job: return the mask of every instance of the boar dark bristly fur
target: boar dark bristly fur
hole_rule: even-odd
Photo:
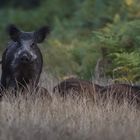
[[[106,86],[101,86],[97,84],[94,84],[90,81],[83,80],[76,78],[69,78],[67,79],[62,81],[57,85],[53,88],[53,92],[58,94],[59,95],[63,97],[65,97],[68,95],[74,95],[83,96],[83,94],[90,97],[91,99],[93,96],[93,100],[95,96],[97,100],[98,99],[103,99],[100,101],[107,101],[111,100],[116,102],[119,103],[123,103],[124,100],[129,101],[127,102],[131,104],[135,103],[138,105],[140,105],[140,86],[125,84],[113,84]]]
[[[78,95],[79,96],[92,97],[96,96],[94,95],[100,96],[100,92],[103,88],[104,90],[104,87],[93,83],[90,81],[88,81],[76,78],[69,78],[67,79],[66,79],[62,81],[57,85],[53,88],[53,92],[56,93],[57,93],[61,96],[64,97],[68,95],[72,94],[72,96]]]
[[[39,48],[38,48],[37,44],[43,42],[46,36],[48,35],[49,31],[49,27],[45,26],[40,28],[39,30],[32,32],[25,32],[21,31],[14,25],[9,25],[7,29],[7,31],[11,39],[11,41],[5,50],[2,56],[2,69],[1,84],[2,90],[5,89],[15,89],[23,87],[26,87],[26,85],[37,86],[39,81],[40,75],[42,70],[42,66],[43,62],[42,55]]]
[[[104,89],[102,91],[103,98],[106,99],[111,97],[111,98],[119,103],[122,103],[120,102],[124,101],[124,99],[128,101],[128,102],[132,104],[135,103],[139,104],[140,106],[140,86],[136,85],[124,84],[115,83],[117,84],[112,84],[104,87]]]

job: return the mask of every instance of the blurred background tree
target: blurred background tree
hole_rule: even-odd
[[[117,81],[121,81],[126,80],[135,82],[140,81],[140,54],[140,1],[138,0],[72,0],[70,1],[62,0],[6,0],[0,0],[0,46],[1,52],[5,47],[8,37],[5,31],[6,26],[10,23],[14,23],[15,24],[24,30],[33,30],[41,26],[46,24],[50,25],[51,29],[51,34],[47,42],[43,44],[44,60],[46,64],[47,71],[56,76],[62,78],[67,75],[77,75],[82,78],[86,79],[90,79],[94,76],[96,68],[96,72],[100,73],[100,68],[97,67],[97,61],[101,63],[98,66],[102,66],[105,75],[110,77]]]
[[[0,2],[0,6],[3,7],[8,7],[19,8],[28,9],[32,8],[37,7],[40,5],[41,1],[39,0],[1,0]]]

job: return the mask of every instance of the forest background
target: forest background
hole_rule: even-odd
[[[43,53],[45,68],[47,72],[54,76],[62,79],[66,76],[75,75],[83,79],[101,78],[106,77],[113,79],[115,81],[140,82],[140,0],[41,0],[0,0],[0,47],[1,53],[5,49],[7,42],[9,38],[5,31],[6,26],[12,23],[16,25],[23,30],[27,31],[31,31],[36,29],[43,25],[50,25],[51,33],[49,37],[46,41],[41,47]]]

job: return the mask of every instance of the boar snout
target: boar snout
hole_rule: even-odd
[[[25,52],[21,54],[20,57],[20,62],[24,64],[27,64],[32,62],[32,56],[28,53]]]

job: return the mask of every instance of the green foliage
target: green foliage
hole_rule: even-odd
[[[94,32],[94,40],[100,45],[107,49],[107,53],[105,57],[112,61],[112,68],[110,68],[110,70],[109,74],[112,75],[113,78],[121,80],[124,79],[126,79],[130,81],[134,81],[139,80],[140,76],[139,70],[140,66],[139,59],[140,61],[140,47],[139,49],[140,43],[140,21],[138,20],[134,20],[136,21],[127,22],[123,22],[116,24],[110,25],[98,32]],[[115,71],[115,76],[114,74]]]
[[[44,59],[48,70],[52,73],[57,76],[62,77],[68,74],[68,75],[72,75],[74,71],[76,71],[78,69],[78,65],[72,60],[72,56],[70,52],[71,48],[72,47],[67,45],[69,44],[64,44],[58,40],[56,40],[52,39],[54,40],[49,40],[49,46],[51,47],[47,47],[46,51],[44,53]]]
[[[75,61],[79,66],[79,70],[78,68],[77,74],[81,77],[85,79],[90,79],[94,72],[94,68],[96,64],[98,57],[99,59],[100,53],[99,48],[95,45],[97,44],[93,44],[92,40],[90,41],[83,41],[81,40],[74,43],[75,47],[73,47],[72,53],[73,57],[73,61]]]

